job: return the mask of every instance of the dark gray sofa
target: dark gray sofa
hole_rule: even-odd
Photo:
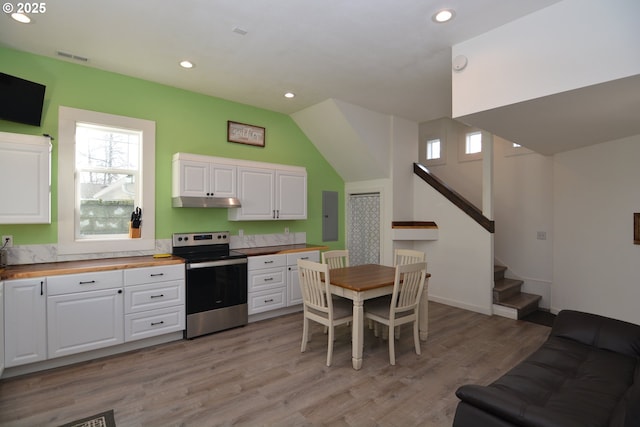
[[[547,341],[531,355],[503,376],[488,386],[466,385],[459,388],[456,393],[460,401],[457,407],[453,427],[505,427],[509,426],[550,427],[640,427],[640,326],[601,316],[576,311],[564,310],[559,313]]]

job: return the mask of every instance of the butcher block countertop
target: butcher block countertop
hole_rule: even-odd
[[[80,273],[104,271],[133,268],[158,266],[184,263],[184,259],[174,256],[155,258],[152,256],[137,256],[133,257],[110,258],[60,262],[16,265],[6,267],[4,270],[0,269],[0,280],[7,280]]]
[[[251,256],[265,255],[282,254],[292,253],[316,250],[325,251],[329,249],[329,246],[305,244],[294,244],[292,245],[269,246],[265,247],[244,248],[234,249],[235,251]]]

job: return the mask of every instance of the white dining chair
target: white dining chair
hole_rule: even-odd
[[[330,250],[322,253],[322,263],[328,265],[330,269],[348,267],[349,265],[349,254],[348,250]]]
[[[394,254],[394,266],[414,263],[426,261],[426,254],[422,251],[407,249],[395,249]]]
[[[298,266],[299,282],[303,298],[303,332],[301,348],[301,352],[305,352],[308,342],[311,338],[309,321],[314,321],[328,328],[328,344],[326,365],[331,367],[335,326],[350,323],[353,318],[353,305],[349,299],[333,299],[329,289],[330,277],[329,265],[300,259],[296,262]]]
[[[415,263],[396,266],[393,292],[391,296],[364,301],[364,317],[380,324],[387,326],[389,331],[393,331],[398,326],[409,323],[413,323],[414,342],[416,354],[421,355],[419,336],[419,312],[421,295],[424,290],[427,266],[426,262]],[[388,339],[390,364],[395,366],[395,337],[390,333]]]

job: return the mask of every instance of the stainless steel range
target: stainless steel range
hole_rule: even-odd
[[[229,232],[205,232],[203,233],[179,233],[173,234],[172,254],[184,258],[186,262],[186,325],[185,338],[191,338],[247,324],[248,320],[247,291],[247,256],[243,254],[229,249]]]

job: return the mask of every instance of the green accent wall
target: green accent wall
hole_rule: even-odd
[[[15,245],[57,243],[57,194],[62,191],[57,184],[58,106],[64,106],[150,120],[156,122],[156,239],[168,239],[173,232],[228,230],[235,236],[240,228],[247,234],[262,234],[283,233],[286,226],[292,232],[307,232],[307,243],[319,244],[323,243],[333,248],[344,248],[344,207],[339,208],[340,221],[339,242],[322,242],[322,191],[338,191],[340,201],[344,201],[344,182],[292,119],[287,115],[119,74],[99,70],[86,66],[0,47],[0,71],[46,85],[42,127],[36,127],[0,120],[0,131],[39,135],[45,133],[54,136],[52,158],[52,223],[43,225],[0,225],[0,235],[13,235]],[[308,219],[303,221],[269,221],[235,222],[227,220],[227,209],[175,208],[171,207],[171,158],[175,152],[183,152],[300,166],[306,167],[308,175]],[[266,143],[264,148],[227,142],[226,133],[228,120],[266,127]]]

